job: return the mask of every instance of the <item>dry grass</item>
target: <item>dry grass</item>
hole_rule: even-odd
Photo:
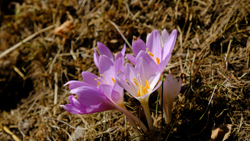
[[[147,34],[156,29],[161,30],[165,28],[169,31],[178,29],[178,39],[170,62],[165,70],[166,74],[170,73],[183,78],[183,85],[181,93],[175,103],[173,111],[174,121],[171,125],[162,127],[161,120],[161,110],[155,111],[155,99],[153,95],[150,105],[154,114],[155,125],[160,129],[154,134],[155,140],[201,140],[209,140],[212,128],[225,124],[233,124],[230,140],[245,140],[250,138],[249,116],[250,88],[249,66],[250,32],[249,22],[250,16],[250,2],[246,0],[201,0],[183,1],[177,0],[165,2],[157,0],[128,0],[109,1],[105,0],[80,0],[84,3],[79,4],[77,0],[51,1],[25,0],[21,3],[11,3],[15,8],[12,13],[2,9],[0,13],[2,17],[0,31],[0,47],[1,53],[0,68],[0,140],[74,140],[73,132],[77,130],[81,132],[79,140],[132,140],[134,136],[132,129],[121,113],[116,111],[109,111],[87,115],[73,115],[64,110],[59,106],[68,102],[69,90],[62,85],[69,80],[76,79],[81,80],[81,71],[87,71],[98,74],[93,61],[93,49],[98,41],[104,43],[114,52],[119,51],[125,42],[119,33],[109,20],[115,23],[130,43],[135,35],[145,40]],[[71,22],[69,30],[53,31],[67,20]],[[210,106],[208,103],[216,84],[218,85]],[[7,54],[2,53],[19,43],[16,47]],[[133,101],[134,100],[126,96],[126,100]],[[128,47],[126,53],[132,53]],[[134,107],[130,111],[137,111]],[[50,26],[50,29],[42,30]]]

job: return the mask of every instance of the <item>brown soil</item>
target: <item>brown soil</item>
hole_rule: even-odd
[[[93,62],[93,53],[97,41],[106,44],[114,53],[120,51],[125,42],[118,31],[111,22],[115,23],[127,40],[131,43],[134,36],[145,40],[148,33],[155,29],[161,30],[166,29],[170,32],[174,29],[178,29],[178,37],[171,60],[168,65],[164,74],[172,73],[176,77],[183,77],[183,86],[181,92],[175,101],[173,111],[173,122],[169,125],[162,125],[161,107],[156,112],[155,107],[157,94],[151,96],[150,104],[155,122],[154,125],[159,128],[151,137],[145,136],[147,140],[160,140],[201,141],[210,140],[212,129],[223,125],[232,124],[229,140],[246,140],[250,138],[249,118],[250,100],[250,70],[249,66],[250,40],[250,0],[194,0],[190,1],[182,0],[165,1],[155,0],[119,0],[115,1],[101,0],[70,0],[58,1],[19,0],[8,3],[1,1],[0,18],[0,100],[0,140],[73,140],[71,135],[76,131],[77,127],[83,128],[78,140],[132,140],[134,136],[133,130],[123,115],[117,111],[109,111],[87,115],[78,115],[70,114],[59,106],[68,103],[69,89],[62,85],[71,80],[82,80],[81,71],[87,71],[97,74],[98,71]],[[138,102],[126,95],[125,99],[131,103],[125,103],[132,111],[138,111],[140,107]],[[69,19],[70,24],[61,30],[53,31]],[[12,48],[19,42],[19,46],[7,53],[3,52]],[[131,49],[127,47],[126,53],[132,53]],[[211,105],[207,104],[212,96]],[[217,89],[213,92],[217,84]]]

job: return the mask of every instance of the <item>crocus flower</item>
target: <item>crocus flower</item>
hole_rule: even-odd
[[[154,60],[155,64],[157,64],[159,70],[162,72],[168,63],[171,57],[171,53],[175,45],[176,40],[177,36],[177,31],[176,29],[172,31],[173,32],[169,35],[167,31],[165,29],[161,32],[163,33],[161,35],[158,30],[153,30],[147,37],[147,41],[146,45],[141,39],[138,39],[132,43],[132,49],[135,56],[135,57],[131,55],[126,55],[127,59],[136,66],[137,62],[140,59],[137,59],[140,52],[141,51],[146,51],[150,57]]]
[[[100,54],[101,55],[99,56],[95,48],[94,51],[94,62],[97,68],[100,69],[100,57],[101,56],[103,55],[108,57],[114,64],[123,64],[116,69],[119,69],[119,71],[123,71],[125,50],[126,50],[126,46],[124,43],[123,49],[119,52],[115,54],[115,57],[113,57],[113,55],[111,51],[110,51],[108,47],[103,44],[99,42],[97,42],[97,46]],[[123,62],[120,61],[124,60],[123,61]]]
[[[123,87],[127,92],[140,101],[142,105],[148,122],[149,127],[150,131],[154,129],[152,122],[151,116],[148,103],[150,94],[156,90],[161,84],[161,80],[159,83],[158,81],[161,75],[160,71],[155,71],[151,66],[151,65],[155,65],[152,59],[147,59],[147,54],[143,54],[140,58],[134,68],[130,63],[125,64],[124,73],[119,73],[117,77],[117,81],[119,85]]]
[[[181,77],[179,80],[175,78],[174,79],[172,74],[168,74],[168,75],[163,83],[163,105],[165,116],[166,123],[169,124],[171,122],[172,116],[172,112],[171,114],[173,103],[175,99],[179,93],[181,89],[182,83]]]
[[[123,107],[123,88],[119,86],[115,80],[116,78],[116,73],[118,72],[114,63],[107,56],[103,55],[101,55],[99,59],[99,64],[100,62],[99,69],[100,77],[96,76],[96,75],[89,72],[85,71],[82,72],[83,82],[82,81],[78,81],[72,80],[64,84],[70,87],[68,88],[72,91],[70,92],[75,94],[79,97],[78,98],[77,100],[73,97],[69,97],[71,103],[72,102],[73,102],[71,108],[73,105],[73,109],[70,109],[70,105],[68,108],[68,105],[63,106],[66,110],[72,113],[83,114],[84,114],[103,111],[108,110],[113,110],[111,109],[115,107],[109,105],[111,104],[112,105],[112,103],[119,106]],[[78,100],[79,104],[77,105],[81,107],[74,107],[76,100],[77,102]],[[81,111],[80,113],[77,113],[76,108],[78,108],[78,112]],[[89,99],[93,99],[92,101]]]
[[[140,127],[145,131],[147,131],[146,127],[142,123],[139,119],[128,111],[123,103],[124,91],[122,87],[120,87],[116,81],[116,74],[120,71],[119,67],[123,65],[122,62],[116,63],[123,58],[119,58],[116,62],[105,55],[101,55],[98,59],[100,77],[96,76],[96,75],[86,71],[82,72],[83,81],[72,80],[64,84],[69,87],[71,93],[77,96],[75,99],[74,95],[69,96],[69,100],[70,104],[62,105],[60,106],[69,112],[75,114],[87,114],[105,111],[110,110],[118,110],[124,113],[128,118],[132,126],[136,126],[135,122],[139,123]]]

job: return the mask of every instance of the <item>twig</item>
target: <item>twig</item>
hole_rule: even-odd
[[[226,66],[226,70],[228,70],[228,61],[229,53],[231,48],[231,44],[233,40],[231,39],[229,42],[227,53],[225,57]]]
[[[59,55],[62,50],[62,47],[59,47],[59,49],[57,53],[53,59],[51,64],[49,68],[49,74],[53,73],[52,72],[53,67]]]
[[[58,100],[58,74],[56,71],[54,74],[55,85],[54,92],[54,105],[56,105]],[[56,112],[56,107],[54,107],[54,113],[53,113],[55,116]]]
[[[214,89],[212,95],[210,99],[207,107],[204,113],[199,119],[200,121],[202,119],[208,109],[209,106],[215,93],[215,91],[217,88],[218,84],[217,84]]]
[[[20,46],[33,38],[39,34],[53,28],[55,25],[50,25],[52,26],[49,26],[39,31],[38,31],[26,38],[15,45],[6,50],[0,54],[0,58],[4,57],[6,55],[16,49]]]
[[[107,21],[110,22],[116,29],[122,37],[126,43],[127,43],[131,50],[132,50],[132,46],[131,45],[122,33],[119,28],[115,23],[110,20]]]
[[[3,130],[7,133],[12,136],[12,138],[16,141],[22,141],[13,133],[5,126],[3,126]]]
[[[239,133],[242,126],[243,120],[243,114],[241,112],[241,119],[238,131],[236,132]]]
[[[25,78],[25,77],[23,73],[15,66],[13,66],[13,68],[24,80]]]

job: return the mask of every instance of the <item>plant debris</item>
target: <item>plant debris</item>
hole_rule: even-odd
[[[41,1],[35,0],[17,0],[17,2],[5,3],[0,10],[0,68],[0,140],[116,140],[133,140],[135,136],[132,128],[122,113],[115,111],[109,111],[86,115],[78,115],[70,114],[59,106],[67,104],[69,93],[68,88],[63,86],[68,80],[81,80],[81,72],[86,71],[97,74],[98,73],[93,61],[93,54],[97,41],[103,43],[114,52],[120,51],[125,43],[129,45],[135,37],[146,39],[147,34],[156,28],[160,31],[166,28],[169,32],[176,28],[178,32],[178,38],[169,63],[165,69],[164,75],[170,73],[177,77],[181,77],[183,81],[182,90],[173,104],[172,123],[163,127],[161,106],[157,107],[157,95],[152,95],[150,99],[150,107],[153,114],[154,126],[159,129],[154,134],[154,140],[209,140],[214,133],[211,129],[220,125],[232,125],[231,132],[229,139],[236,140],[246,140],[250,138],[249,119],[250,111],[250,91],[249,44],[250,32],[249,28],[250,14],[250,0],[211,0],[207,1],[195,0],[191,1],[181,0],[168,1],[152,0],[120,0],[116,1],[100,0],[87,0]],[[140,106],[134,106],[125,103],[129,110],[134,113],[141,110]],[[138,102],[125,94],[125,100],[138,104]],[[207,105],[212,95],[215,86],[218,86],[209,106]],[[125,53],[132,53],[131,49],[127,48]]]

